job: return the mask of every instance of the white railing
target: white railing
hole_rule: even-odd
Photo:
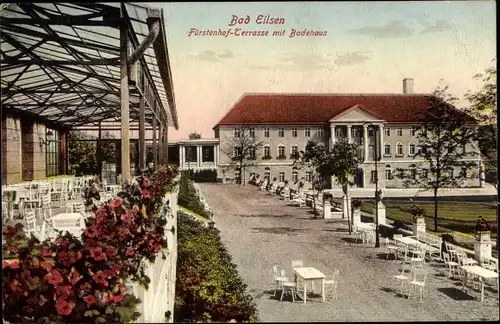
[[[156,323],[165,322],[165,316],[167,312],[171,313],[168,322],[173,323],[174,313],[175,289],[177,254],[177,215],[178,207],[177,203],[178,195],[178,186],[176,186],[173,192],[166,195],[160,213],[166,215],[167,219],[167,223],[165,227],[165,234],[168,244],[168,249],[163,251],[166,257],[164,260],[160,252],[153,264],[149,263],[145,264],[145,272],[151,281],[147,290],[142,286],[135,283],[132,285],[135,296],[141,299],[142,303],[138,306],[138,310],[141,314],[136,323]]]

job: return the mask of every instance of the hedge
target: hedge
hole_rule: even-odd
[[[197,171],[191,170],[190,170],[183,171],[188,175],[190,179],[195,181],[196,182],[217,182],[217,170],[195,170]]]
[[[208,218],[210,217],[206,211],[197,194],[194,185],[192,181],[189,177],[189,173],[186,171],[182,171],[179,188],[178,205],[183,207],[203,217]]]
[[[178,222],[178,254],[174,321],[187,323],[200,322],[228,322],[232,320],[239,322],[257,322],[257,313],[256,306],[252,298],[246,291],[247,287],[239,276],[235,264],[231,262],[231,257],[221,241],[220,233],[210,222],[208,225],[179,213]]]

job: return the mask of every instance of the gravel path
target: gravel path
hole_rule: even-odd
[[[497,287],[486,285],[484,303],[479,302],[480,293],[471,289],[464,293],[459,283],[442,275],[445,270],[442,265],[434,263],[430,268],[423,302],[419,303],[417,298],[408,299],[397,296],[394,291],[392,276],[398,272],[400,262],[385,259],[385,248],[376,249],[371,245],[350,242],[346,223],[332,220],[312,219],[306,207],[294,207],[274,196],[261,192],[254,186],[242,186],[223,184],[200,184],[200,188],[215,214],[217,227],[221,230],[222,238],[257,304],[260,320],[264,322],[277,321],[283,322],[314,321],[379,321],[436,321],[499,320],[499,305]],[[303,260],[305,264],[317,268],[328,276],[332,275],[334,267],[340,269],[340,280],[338,288],[338,299],[329,299],[323,304],[319,298],[311,299],[304,305],[300,300],[293,305],[289,296],[281,302],[273,297],[273,286],[272,265],[277,264],[291,276],[291,260]]]

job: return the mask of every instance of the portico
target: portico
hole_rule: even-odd
[[[177,142],[179,150],[179,166],[180,170],[190,169],[194,170],[217,169],[219,158],[219,139],[196,139],[194,140],[185,140]]]

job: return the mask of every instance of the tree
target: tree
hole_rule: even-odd
[[[241,126],[235,130],[233,137],[229,138],[225,146],[221,150],[231,159],[230,165],[240,170],[240,178],[238,179],[239,183],[245,185],[245,172],[246,168],[256,163],[257,158],[256,153],[263,145],[256,135],[254,129],[248,126]]]
[[[87,134],[81,131],[70,131],[68,138],[69,163],[71,171],[77,174],[95,174],[99,173],[101,167],[99,163],[97,145],[97,139],[93,138]],[[105,161],[111,163],[116,163],[116,151],[115,144],[109,139],[114,139],[113,135],[106,131],[103,133],[102,138],[108,141],[101,141],[101,161]]]
[[[349,202],[348,189],[354,183],[350,181],[351,177],[355,175],[360,165],[360,162],[357,145],[348,143],[346,140],[341,140],[334,144],[331,151],[327,154],[324,160],[319,166],[318,171],[323,177],[334,177],[336,181],[341,187],[344,195]],[[351,233],[352,215],[349,203],[347,207],[348,213],[348,220],[349,234]]]
[[[497,101],[497,89],[496,82],[497,76],[495,67],[490,67],[482,74],[477,74],[474,79],[481,80],[483,84],[480,90],[474,93],[469,91],[465,97],[470,103],[468,113],[475,117],[481,124],[478,128],[476,135],[476,140],[479,146],[481,155],[484,157],[486,170],[490,176],[486,177],[487,181],[496,187],[498,187],[497,183],[498,179],[496,172],[497,160],[497,109],[496,105]]]
[[[476,120],[467,114],[455,108],[452,103],[457,99],[447,93],[447,87],[437,89],[431,97],[429,103],[429,107],[420,117],[421,126],[417,130],[417,149],[413,158],[421,160],[404,169],[396,169],[395,176],[402,179],[405,187],[419,187],[423,190],[432,190],[434,199],[434,231],[437,232],[438,218],[438,190],[447,187],[458,187],[471,171],[479,167],[476,163],[466,159],[476,154],[473,150],[466,150],[466,145],[474,146]]]
[[[196,132],[193,132],[189,134],[189,138],[190,140],[197,139],[201,139],[201,134]]]
[[[316,209],[316,189],[320,190],[322,187],[322,180],[324,179],[321,171],[326,175],[326,168],[322,168],[325,162],[326,156],[326,150],[324,145],[311,140],[309,140],[304,151],[300,151],[295,156],[292,166],[299,170],[303,170],[310,174],[310,180],[312,184],[313,196],[313,214],[316,219],[318,213]]]

